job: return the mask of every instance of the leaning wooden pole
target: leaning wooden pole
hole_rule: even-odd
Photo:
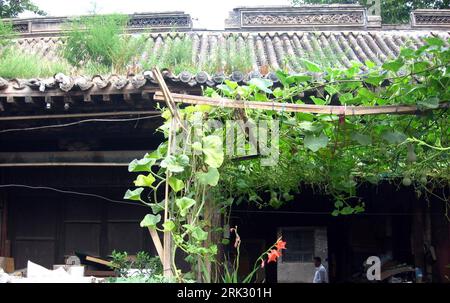
[[[163,94],[164,98],[171,113],[172,118],[170,127],[169,132],[168,143],[167,156],[170,156],[172,152],[175,138],[175,133],[178,122],[182,126],[183,126],[175,103],[172,98],[171,94],[159,70],[154,67],[153,72],[155,77],[158,82]],[[172,257],[172,239],[170,231],[165,231],[163,238],[163,250],[162,254],[163,256],[162,260],[163,268],[163,275],[168,278],[172,277],[174,273],[171,265]],[[170,171],[166,170],[165,194],[164,213],[164,224],[169,220],[169,196],[170,192],[169,189],[169,185]]]
[[[397,105],[375,106],[347,106],[300,104],[273,102],[252,101],[236,100],[224,98],[215,98],[182,94],[172,94],[173,101],[177,103],[196,105],[208,105],[217,107],[234,108],[262,110],[270,110],[282,112],[295,112],[321,114],[329,114],[350,116],[363,115],[371,115],[390,114],[394,115],[409,114],[415,114],[423,110],[415,105]],[[450,102],[446,99],[438,105],[437,109],[445,109],[450,107]],[[165,101],[164,96],[162,92],[157,91],[154,96],[154,100],[159,101]]]

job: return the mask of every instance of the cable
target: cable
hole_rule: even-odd
[[[112,203],[132,205],[135,206],[147,207],[145,205],[138,203],[129,202],[111,199],[100,195],[95,194],[72,191],[64,190],[59,189],[45,186],[33,186],[21,184],[5,184],[0,186],[0,188],[16,187],[20,188],[24,188],[36,190],[50,190],[61,193],[68,194],[73,194],[77,195],[93,197],[105,200]],[[285,214],[293,214],[316,215],[330,215],[330,212],[311,212],[291,211],[267,210],[269,211],[239,210],[232,210],[232,213],[262,213]],[[413,215],[413,213],[360,213],[356,215],[375,216],[385,216],[389,215],[400,216],[406,216]]]
[[[280,210],[267,211],[261,210],[263,211],[243,210],[233,210],[230,212],[245,213],[264,213],[285,214],[295,214],[316,215],[327,215],[331,216],[331,212],[312,212],[290,211],[278,211]],[[413,215],[413,213],[367,213],[363,212],[363,213],[354,214],[354,216],[362,215],[369,216],[378,216],[376,215],[383,216],[391,215],[398,216],[406,216]]]
[[[27,131],[44,129],[51,128],[55,128],[66,127],[80,124],[84,123],[95,122],[125,122],[142,120],[155,118],[160,117],[159,113],[158,115],[147,116],[143,117],[132,118],[122,119],[89,119],[63,124],[58,124],[41,126],[24,128],[20,128],[10,129],[0,130],[0,133],[4,133],[20,131]]]
[[[122,204],[126,204],[145,207],[146,206],[139,203],[136,203],[123,201],[110,199],[110,198],[95,194],[80,192],[64,190],[59,189],[51,187],[43,186],[33,186],[21,184],[3,184],[5,185],[0,185],[0,188],[6,188],[10,187],[17,188],[24,188],[36,190],[50,190],[61,193],[68,194],[73,194],[77,195],[93,197],[105,200],[112,203]]]

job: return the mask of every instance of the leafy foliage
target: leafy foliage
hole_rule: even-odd
[[[13,18],[26,11],[30,11],[36,14],[41,15],[45,15],[47,14],[43,11],[31,1],[29,0],[2,0],[0,3],[0,18]]]
[[[111,267],[116,273],[119,277],[124,278],[132,278],[136,282],[147,282],[153,278],[160,280],[159,276],[162,274],[162,268],[160,260],[158,256],[152,257],[147,253],[142,251],[138,252],[136,256],[129,256],[127,252],[119,252],[114,250],[112,253]],[[110,282],[123,282],[125,281],[115,279]],[[129,273],[131,269],[138,270],[130,275]]]
[[[259,112],[246,109],[247,119],[275,119],[280,121],[280,158],[276,166],[262,167],[258,158],[239,162],[225,161],[220,170],[219,195],[224,202],[231,198],[236,203],[248,201],[261,206],[279,207],[291,199],[291,194],[299,191],[299,184],[309,184],[332,196],[335,200],[333,215],[358,213],[364,210],[364,202],[357,197],[357,186],[366,182],[377,184],[383,181],[393,182],[405,186],[414,186],[419,194],[428,194],[436,187],[447,186],[450,178],[448,155],[448,114],[446,108],[434,111],[425,111],[417,115],[408,116],[396,115],[352,116],[321,114]],[[448,42],[435,38],[428,38],[425,46],[419,49],[402,49],[399,57],[387,62],[382,66],[377,66],[372,62],[366,62],[366,72],[362,74],[358,63],[354,62],[350,68],[323,67],[319,62],[304,61],[308,73],[291,75],[283,71],[277,71],[281,86],[269,87],[253,81],[247,87],[228,82],[218,87],[217,91],[210,89],[204,90],[207,96],[221,95],[232,98],[238,97],[248,100],[268,100],[268,96],[261,96],[261,92],[273,97],[277,101],[301,104],[305,102],[321,105],[335,104],[368,106],[405,104],[416,105],[422,110],[437,109],[440,104],[449,102],[450,93],[448,89],[450,79],[447,69],[449,62]],[[233,110],[216,109],[208,116],[223,119],[233,119]],[[311,73],[316,74],[320,74],[312,81]],[[299,98],[300,93],[309,97],[303,99]],[[441,197],[448,204],[446,197]],[[265,198],[268,193],[271,199]]]
[[[271,80],[255,79],[243,85],[227,80],[216,88],[205,88],[204,95],[212,97],[222,96],[251,101],[271,101],[275,102],[370,106],[407,104],[419,106],[418,115],[384,115],[346,116],[341,113],[320,114],[262,111],[247,108],[239,114],[249,121],[266,121],[270,126],[279,123],[279,160],[274,166],[263,166],[260,155],[238,161],[225,154],[222,145],[225,130],[207,126],[209,119],[223,121],[234,120],[238,113],[235,109],[194,105],[178,109],[180,116],[191,125],[203,125],[184,140],[175,140],[171,133],[183,134],[182,128],[175,128],[169,110],[163,109],[164,124],[158,129],[170,140],[161,144],[158,149],[130,163],[129,172],[147,172],[153,176],[149,182],[138,182],[138,188],[125,194],[125,198],[140,201],[150,206],[152,213],[146,216],[140,225],[162,232],[171,232],[176,247],[188,255],[186,259],[192,266],[192,273],[180,273],[173,259],[172,268],[178,280],[182,281],[191,276],[202,276],[202,281],[211,281],[211,275],[206,266],[207,262],[216,262],[217,244],[209,241],[213,234],[218,235],[223,229],[210,225],[205,206],[219,209],[224,215],[227,225],[232,206],[243,202],[254,203],[260,207],[279,207],[293,199],[293,194],[298,193],[304,185],[310,185],[333,198],[329,208],[332,215],[348,215],[363,212],[365,204],[358,196],[358,186],[367,182],[377,184],[383,180],[403,186],[414,186],[419,195],[434,194],[435,188],[448,186],[450,179],[448,152],[450,135],[448,113],[450,75],[448,71],[450,56],[448,41],[428,37],[426,45],[418,49],[403,49],[398,57],[380,66],[366,61],[366,72],[361,74],[361,65],[355,62],[348,68],[323,67],[320,62],[304,61],[307,73],[291,75],[282,70],[276,72],[280,82],[276,86]],[[167,201],[168,220],[161,222],[161,214]],[[232,270],[226,269],[225,280],[237,278]],[[160,197],[161,188],[171,188],[163,201]],[[275,261],[276,253],[272,250],[267,254],[270,260]],[[448,197],[439,197],[450,207]],[[167,155],[169,143],[173,152]],[[223,239],[222,243],[229,243],[229,239]],[[141,194],[148,191],[145,199]]]
[[[0,47],[4,47],[10,45],[11,41],[11,40],[14,36],[15,33],[14,32],[13,27],[11,22],[0,20]]]

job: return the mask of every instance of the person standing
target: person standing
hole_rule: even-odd
[[[315,272],[313,280],[313,283],[328,283],[328,277],[326,268],[322,265],[320,257],[314,257]]]

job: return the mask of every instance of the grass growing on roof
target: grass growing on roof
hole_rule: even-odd
[[[144,49],[146,37],[143,35],[136,36],[130,35],[125,35],[129,17],[125,15],[115,14],[110,15],[98,15],[83,17],[70,21],[67,26],[69,31],[67,38],[61,49],[62,56],[70,63],[79,68],[86,67],[86,70],[98,73],[110,70],[117,73],[125,73],[128,69],[137,64],[138,58]]]
[[[200,70],[193,60],[193,40],[188,36],[183,37],[167,38],[163,46],[156,50],[154,50],[155,45],[153,41],[148,44],[147,48],[152,50],[153,50],[148,57],[143,63],[144,70],[148,70],[156,66],[161,69],[166,68],[176,74],[177,74],[183,71],[188,71],[192,73],[196,73]]]
[[[210,57],[204,65],[203,69],[213,74],[222,72],[226,74],[230,74],[234,71],[248,72],[252,70],[252,55],[250,47],[244,42],[238,44],[238,38],[233,37],[227,40],[227,48],[218,47],[212,52]]]
[[[38,55],[25,53],[11,48],[7,48],[1,51],[0,66],[0,77],[7,78],[23,78],[46,77],[50,77],[59,72],[67,74],[70,73],[71,66],[64,61],[59,60],[51,61]]]

